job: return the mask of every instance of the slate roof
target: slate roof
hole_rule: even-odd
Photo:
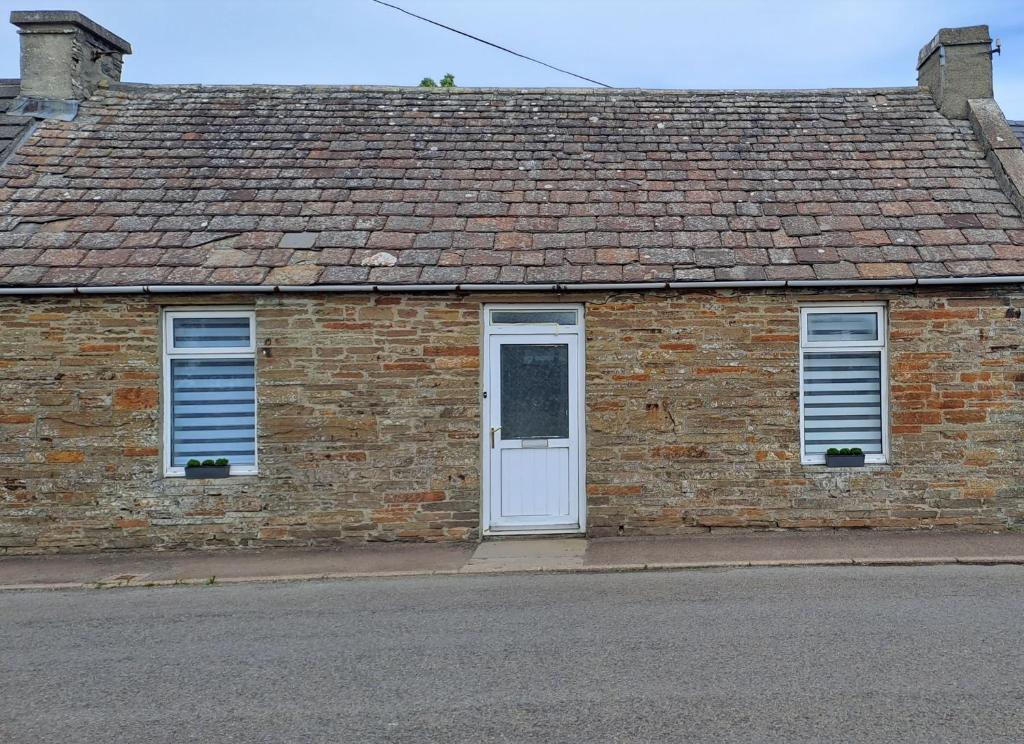
[[[3,163],[13,146],[21,137],[32,121],[30,117],[16,116],[10,116],[5,113],[19,92],[19,79],[0,79],[0,163]]]
[[[1009,121],[1008,123],[1011,129],[1024,146],[1024,121]]]
[[[94,94],[73,122],[46,121],[0,171],[0,284],[24,286],[76,285],[584,283],[674,281],[898,279],[920,277],[1024,275],[1024,223],[996,181],[968,124],[940,116],[927,91],[918,88],[773,92],[624,90],[142,86],[118,84]]]

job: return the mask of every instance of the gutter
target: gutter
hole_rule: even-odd
[[[830,289],[923,286],[967,286],[1009,284],[1024,285],[1024,275],[1008,276],[888,279],[872,280],[794,280],[617,283],[486,284],[403,285],[399,284],[319,285],[175,285],[0,287],[0,296],[95,295],[150,294],[265,293],[365,293],[372,292],[405,293],[478,292],[544,292],[611,291],[679,289],[683,290],[777,288],[826,288]]]

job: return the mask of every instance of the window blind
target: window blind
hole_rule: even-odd
[[[804,352],[804,444],[806,454],[824,454],[829,447],[860,447],[867,454],[882,454],[881,353],[877,351],[829,352]]]
[[[173,349],[232,348],[247,348],[250,344],[250,319],[246,317],[202,317],[198,318],[173,318]]]
[[[853,342],[863,342],[876,341],[878,337],[878,314],[874,312],[861,313],[851,312],[841,313],[812,313],[807,315],[807,340],[814,343]]]
[[[172,359],[171,364],[172,466],[184,466],[189,459],[228,458],[232,465],[253,465],[255,460],[255,363],[252,359]]]

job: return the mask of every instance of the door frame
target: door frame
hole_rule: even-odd
[[[581,303],[482,303],[480,384],[481,422],[481,520],[480,524],[482,537],[514,535],[556,534],[585,534],[587,529],[586,430],[586,397],[585,306]],[[579,523],[576,529],[555,528],[511,529],[490,530],[490,492],[491,458],[489,442],[490,418],[490,404],[488,386],[490,367],[493,361],[488,356],[490,336],[534,335],[538,334],[559,335],[553,328],[566,328],[552,324],[521,324],[493,326],[490,320],[492,310],[563,310],[576,309],[578,322],[574,329],[563,334],[577,336],[578,361],[577,368],[577,446],[578,472],[577,489]]]

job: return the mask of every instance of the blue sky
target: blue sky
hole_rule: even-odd
[[[995,57],[996,96],[1009,118],[1024,119],[1024,14],[1021,0],[389,0],[408,9],[581,74],[620,87],[685,88],[804,88],[914,85],[916,52],[940,27],[986,23],[1002,41],[1003,55]],[[130,41],[136,52],[126,60],[124,79],[135,82],[166,83],[417,84],[421,78],[452,72],[460,86],[578,86],[581,82],[364,0],[3,0],[4,9],[77,9]],[[0,77],[17,76],[16,33],[12,26],[0,47]]]

